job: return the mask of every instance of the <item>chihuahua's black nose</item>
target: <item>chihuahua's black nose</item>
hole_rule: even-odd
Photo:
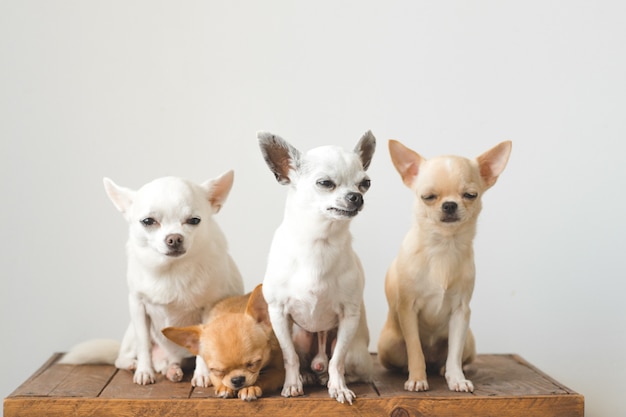
[[[360,208],[363,204],[363,195],[359,193],[351,192],[347,194],[346,194],[345,198],[349,203],[353,205],[357,208]]]
[[[454,214],[456,211],[458,207],[458,204],[455,202],[444,202],[442,205],[442,209],[444,213],[449,214]]]
[[[182,244],[184,240],[183,236],[179,234],[170,234],[165,237],[165,242],[167,246],[171,249],[178,249]]]
[[[245,376],[239,376],[231,378],[231,382],[234,388],[241,388],[244,384],[246,379]]]

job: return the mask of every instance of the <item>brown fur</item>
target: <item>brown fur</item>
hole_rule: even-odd
[[[252,293],[242,296],[228,298],[218,303],[212,310],[205,324],[180,328],[167,328],[163,330],[164,335],[174,342],[186,348],[195,355],[201,355],[210,370],[210,378],[217,396],[225,398],[236,396],[247,401],[258,399],[265,393],[276,390],[281,387],[284,381],[284,370],[282,353],[270,324],[266,304],[259,284]],[[237,384],[237,380],[246,382]]]

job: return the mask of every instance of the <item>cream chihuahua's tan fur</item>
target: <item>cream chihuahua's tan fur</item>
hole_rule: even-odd
[[[282,352],[271,327],[267,310],[267,305],[263,297],[261,284],[250,294],[228,298],[218,303],[211,311],[206,324],[181,328],[170,327],[163,330],[163,334],[172,341],[186,348],[195,355],[201,355],[210,370],[210,379],[218,397],[227,398],[237,395],[240,399],[248,401],[255,400],[267,392],[277,390],[284,382],[284,372]]]
[[[482,194],[495,183],[507,164],[511,149],[511,141],[503,142],[473,160],[456,156],[445,156],[426,160],[399,142],[391,140],[389,144],[391,158],[405,185],[416,194],[413,224],[403,241],[399,253],[387,272],[385,290],[389,308],[388,318],[382,330],[378,345],[379,358],[384,367],[407,369],[409,375],[404,387],[408,391],[428,391],[427,368],[443,371],[450,390],[470,392],[474,390],[472,382],[465,378],[462,366],[475,358],[474,337],[469,329],[470,309],[469,305],[474,286],[475,268],[472,242],[476,232],[476,221],[480,211]]]

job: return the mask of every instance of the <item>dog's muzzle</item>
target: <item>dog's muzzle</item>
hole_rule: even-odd
[[[344,196],[345,207],[332,207],[328,209],[330,211],[336,214],[347,217],[352,217],[356,216],[363,206],[364,202],[363,196],[361,193],[351,192]]]
[[[459,221],[460,219],[457,212],[458,206],[456,202],[451,201],[447,201],[442,204],[441,209],[443,214],[440,221],[448,223]]]
[[[184,237],[180,234],[170,234],[165,237],[165,243],[168,249],[167,256],[171,256],[175,257],[178,256],[183,255],[186,251],[184,247]]]
[[[243,387],[246,381],[246,377],[244,376],[237,376],[232,378],[231,379],[231,383],[234,389],[238,389]]]

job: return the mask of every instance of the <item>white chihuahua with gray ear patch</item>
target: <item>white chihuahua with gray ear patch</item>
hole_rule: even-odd
[[[384,367],[408,370],[408,378],[403,387],[409,391],[428,391],[427,369],[438,370],[444,374],[450,390],[469,392],[474,390],[472,382],[464,377],[462,366],[475,358],[474,337],[469,329],[470,311],[469,303],[473,292],[475,276],[473,241],[483,193],[493,186],[507,164],[511,150],[511,142],[503,142],[473,160],[453,155],[426,160],[415,152],[396,141],[389,141],[389,148],[392,160],[403,181],[416,195],[413,224],[403,241],[399,253],[387,272],[385,290],[390,312],[378,342],[379,359]]]
[[[263,288],[274,330],[283,351],[286,373],[282,394],[286,397],[303,395],[303,381],[300,372],[300,356],[305,358],[301,351],[311,348],[311,337],[298,337],[292,333],[292,323],[296,323],[294,333],[305,332],[317,333],[337,329],[333,352],[328,367],[328,387],[330,396],[342,403],[351,403],[356,396],[346,385],[346,381],[369,381],[373,365],[368,349],[369,337],[363,300],[364,274],[360,261],[352,248],[352,237],[349,229],[350,221],[363,209],[363,196],[370,186],[370,181],[366,173],[375,149],[375,138],[369,130],[361,139],[352,153],[335,146],[318,147],[303,154],[280,137],[266,132],[258,133],[259,143],[265,160],[279,183],[289,185],[283,222],[276,230],[270,250]],[[297,340],[306,340],[302,345]]]
[[[125,334],[114,365],[121,369],[134,370],[134,382],[141,385],[155,383],[155,370],[175,382],[182,380],[181,360],[189,355],[187,350],[175,344],[163,336],[161,329],[172,326],[187,326],[202,323],[215,303],[227,297],[243,294],[243,282],[237,267],[228,253],[226,238],[213,218],[225,202],[233,183],[233,171],[199,185],[176,177],[160,178],[145,185],[136,191],[116,185],[111,179],[104,178],[105,190],[115,206],[129,222],[129,236],[126,247],[128,260],[127,275],[131,322]],[[70,351],[61,361],[70,364],[108,362],[107,351],[116,347],[110,343],[97,342],[80,345]],[[192,384],[204,387],[210,385],[209,372],[202,359],[198,356]]]

